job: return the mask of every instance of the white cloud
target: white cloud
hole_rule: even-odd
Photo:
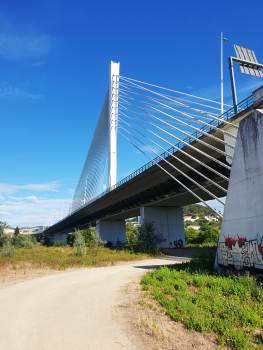
[[[4,33],[0,35],[0,56],[6,59],[16,60],[21,58],[30,57],[34,57],[43,55],[49,53],[51,49],[51,41],[50,37],[46,35],[26,34],[16,34]]]
[[[43,97],[43,95],[41,94],[33,94],[26,91],[20,88],[11,86],[12,85],[8,85],[5,83],[1,83],[0,86],[0,97],[12,99],[22,99],[33,100],[37,100]]]
[[[11,194],[20,190],[32,190],[37,192],[42,191],[48,191],[59,192],[56,188],[60,187],[60,184],[56,182],[52,182],[52,183],[42,184],[38,184],[18,185],[13,185],[4,183],[0,183],[0,193],[3,194]]]
[[[33,63],[32,66],[37,66],[35,67],[43,65],[45,62],[35,62],[37,63]]]
[[[35,196],[29,196],[24,199],[30,200],[36,203],[37,201],[37,197]]]
[[[5,200],[5,197],[4,196],[0,196],[0,200]]]
[[[63,217],[67,215],[68,213],[71,202],[71,199],[54,199],[38,198],[35,196],[27,196],[29,197],[21,198],[18,202],[16,199],[12,201],[6,201],[0,204],[0,221],[7,221],[9,226],[17,226],[21,227],[25,226],[48,225],[52,224],[60,220],[63,212]],[[64,210],[62,209],[64,204]]]
[[[12,214],[8,212],[6,212],[0,211],[0,221],[2,221],[2,217],[7,217],[12,216]]]

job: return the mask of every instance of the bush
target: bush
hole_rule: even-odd
[[[137,243],[138,231],[138,227],[134,227],[132,222],[128,221],[126,224],[126,242],[129,244],[133,244]]]
[[[185,240],[186,244],[193,244],[200,243],[199,231],[192,228],[188,228],[190,229],[185,229]]]
[[[84,238],[85,242],[88,247],[92,247],[96,246],[97,242],[97,238],[96,229],[95,227],[89,227],[89,228],[82,231],[81,231]]]
[[[155,226],[153,221],[144,221],[138,231],[138,243],[142,251],[148,252],[152,252],[157,250],[159,245],[163,242],[165,241],[165,239],[162,233]]]
[[[53,246],[56,247],[63,247],[66,245],[62,242],[58,241],[56,242],[55,242]]]
[[[15,236],[12,238],[12,242],[13,246],[17,249],[19,248],[32,249],[37,245],[37,242],[34,236],[28,235],[18,234],[20,235]]]
[[[203,244],[212,243],[216,245],[218,242],[220,232],[218,228],[213,226],[214,225],[204,225],[199,229],[201,230],[196,230],[192,228],[186,229],[185,230],[185,236],[186,244],[188,245],[199,244]]]
[[[83,236],[81,231],[75,231],[74,236],[73,251],[74,255],[78,256],[82,256],[86,255],[86,244]]]
[[[49,237],[45,236],[41,239],[40,243],[44,246],[48,246],[47,247],[51,246],[51,242]]]
[[[11,239],[6,239],[3,244],[2,248],[0,250],[0,257],[9,257],[13,255],[14,253],[14,247],[11,242]]]

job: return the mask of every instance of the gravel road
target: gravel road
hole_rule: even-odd
[[[20,283],[0,289],[0,350],[58,350],[76,350],[80,349],[101,350],[117,350],[121,349],[134,350],[143,350],[139,340],[130,335],[118,311],[119,307],[122,303],[123,289],[132,276],[139,276],[144,274],[146,270],[161,265],[166,265],[185,260],[185,257],[148,260],[117,266],[81,269],[36,279]]]

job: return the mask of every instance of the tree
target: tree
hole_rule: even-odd
[[[89,228],[82,231],[82,234],[84,238],[85,242],[88,247],[92,247],[96,245],[97,243],[97,241],[96,228],[90,226]]]
[[[129,244],[133,244],[137,242],[138,230],[138,228],[133,225],[131,221],[127,221],[126,226],[126,242]]]
[[[15,233],[14,231],[15,236],[18,236],[20,232],[19,231],[18,225],[15,229]]]
[[[190,229],[185,229],[185,240],[186,244],[196,244],[201,243],[201,238],[199,234],[199,231],[192,228],[188,228]]]
[[[154,252],[158,247],[161,243],[165,241],[165,239],[162,233],[155,226],[153,221],[144,221],[138,231],[138,241],[139,245],[143,251],[152,252]]]

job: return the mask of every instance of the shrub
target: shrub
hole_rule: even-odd
[[[16,249],[21,248],[29,249],[33,249],[37,244],[37,242],[34,236],[28,235],[19,234],[19,235],[13,237],[12,242],[12,243]]]
[[[185,229],[185,240],[186,244],[193,244],[200,243],[199,231],[192,228],[188,228],[190,229]]]
[[[11,239],[6,239],[3,244],[2,248],[0,250],[0,257],[9,257],[13,255],[14,253],[14,247],[11,242]]]
[[[128,221],[126,224],[126,242],[129,244],[133,244],[137,243],[138,231],[138,227],[134,227],[132,223],[133,222]]]
[[[220,232],[218,228],[213,226],[214,225],[208,225],[204,224],[199,230],[192,229],[194,228],[185,229],[185,237],[186,243],[187,245],[194,244],[205,244],[210,243],[217,244],[219,238]]]
[[[43,246],[47,246],[47,247],[51,246],[51,242],[49,237],[45,236],[40,240],[42,241],[40,241]]]
[[[205,243],[215,243],[217,244],[219,239],[220,231],[218,228],[211,226],[200,227],[200,233],[202,236],[204,244]]]
[[[67,245],[71,246],[72,247],[74,243],[74,237],[75,239],[74,233],[72,234],[68,234],[66,240]]]
[[[155,226],[153,221],[144,221],[138,231],[138,241],[140,248],[144,251],[148,252],[152,252],[156,250],[161,243],[165,241],[165,239],[162,233]]]
[[[56,242],[55,242],[53,246],[56,247],[63,247],[66,245],[62,242],[58,241]]]
[[[81,231],[75,231],[74,236],[73,251],[74,255],[78,256],[82,256],[86,255],[86,246],[84,238]]]
[[[84,238],[85,242],[88,247],[92,247],[96,245],[97,244],[96,229],[95,227],[89,227],[89,228],[82,231],[81,231]]]

